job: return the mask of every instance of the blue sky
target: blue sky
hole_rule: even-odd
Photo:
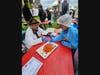
[[[78,0],[70,0],[70,4],[75,5],[79,4],[78,3]]]
[[[58,0],[40,0],[40,1],[43,6],[43,7],[47,7],[52,5],[53,3],[57,3]],[[68,4],[73,5],[78,5],[78,0],[70,0],[70,3]]]

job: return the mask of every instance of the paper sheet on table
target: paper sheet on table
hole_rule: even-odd
[[[49,28],[45,31],[54,33],[55,29],[56,28]]]
[[[37,73],[41,67],[43,63],[36,59],[37,58],[32,57],[22,68],[22,75],[36,75]]]

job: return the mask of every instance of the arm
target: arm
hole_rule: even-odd
[[[70,28],[68,33],[67,34],[67,39],[69,40],[65,41],[62,41],[62,43],[63,45],[73,49],[76,49],[78,46],[78,33],[77,29],[76,29],[72,27],[73,28]]]
[[[63,34],[63,30],[60,35],[56,37],[51,39],[51,42],[55,42],[60,41],[64,38]]]
[[[70,48],[72,47],[70,42],[64,41],[60,42],[63,43],[61,44]]]

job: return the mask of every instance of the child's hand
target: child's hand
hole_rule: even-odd
[[[65,46],[65,41],[62,41],[61,44]]]
[[[48,32],[48,36],[49,35],[53,32]]]
[[[48,40],[44,35],[42,38],[42,41],[47,42],[48,42]]]
[[[67,41],[66,37],[65,39],[64,37],[63,41]]]

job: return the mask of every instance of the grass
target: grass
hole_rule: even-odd
[[[23,24],[22,25],[22,30],[27,30],[28,26]]]
[[[58,28],[57,23],[58,22],[54,21],[52,23],[52,28]],[[38,17],[40,16],[38,16],[33,17],[37,20],[41,19]],[[47,28],[50,26],[46,25]]]
[[[56,21],[52,23],[52,27],[54,28],[58,28],[57,22]]]
[[[34,20],[35,18],[38,22],[40,20],[39,16],[34,16]]]

